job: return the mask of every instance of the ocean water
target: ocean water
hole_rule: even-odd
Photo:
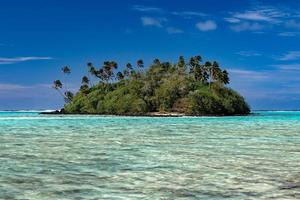
[[[0,199],[158,199],[300,199],[300,112],[257,112],[251,116],[225,117],[190,117],[168,118],[96,116],[68,116],[40,115],[35,112],[0,112]]]

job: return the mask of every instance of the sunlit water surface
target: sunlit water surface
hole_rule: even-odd
[[[257,115],[237,117],[191,117],[169,118],[131,117],[97,116],[52,116],[40,115],[34,112],[0,112],[0,199],[160,199],[273,199],[300,199],[300,112],[258,112]]]

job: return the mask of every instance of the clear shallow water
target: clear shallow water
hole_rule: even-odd
[[[51,116],[39,115],[34,112],[0,112],[0,199],[160,199],[273,199],[300,199],[300,112],[260,112],[253,116],[241,117],[208,117],[160,118],[138,117],[84,116]]]

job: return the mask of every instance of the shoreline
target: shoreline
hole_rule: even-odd
[[[214,114],[204,115],[188,115],[183,113],[169,112],[163,113],[157,112],[153,112],[142,114],[109,114],[91,113],[67,113],[57,110],[56,111],[48,112],[41,112],[38,114],[45,115],[85,115],[112,116],[139,117],[222,117],[241,116],[247,116],[256,115],[253,113],[245,114],[227,115],[218,115]]]

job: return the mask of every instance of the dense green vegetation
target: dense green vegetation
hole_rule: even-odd
[[[156,58],[149,67],[144,69],[144,61],[138,60],[134,68],[129,62],[123,71],[115,72],[119,65],[113,61],[107,61],[99,68],[94,67],[92,63],[87,63],[88,75],[82,78],[82,84],[78,92],[74,95],[65,87],[66,92],[62,93],[63,85],[60,80],[54,81],[54,88],[57,89],[64,98],[66,103],[64,109],[64,113],[91,114],[141,115],[147,114],[153,112],[171,112],[182,113],[188,115],[227,115],[248,114],[251,110],[241,95],[224,85],[229,84],[229,76],[226,70],[222,70],[216,61],[202,63],[201,56],[194,56],[187,63],[182,56],[175,65],[168,62],[161,62]],[[61,69],[65,75],[69,75],[71,71],[69,67],[65,67]],[[98,84],[92,84],[90,80],[89,76],[96,77]]]

